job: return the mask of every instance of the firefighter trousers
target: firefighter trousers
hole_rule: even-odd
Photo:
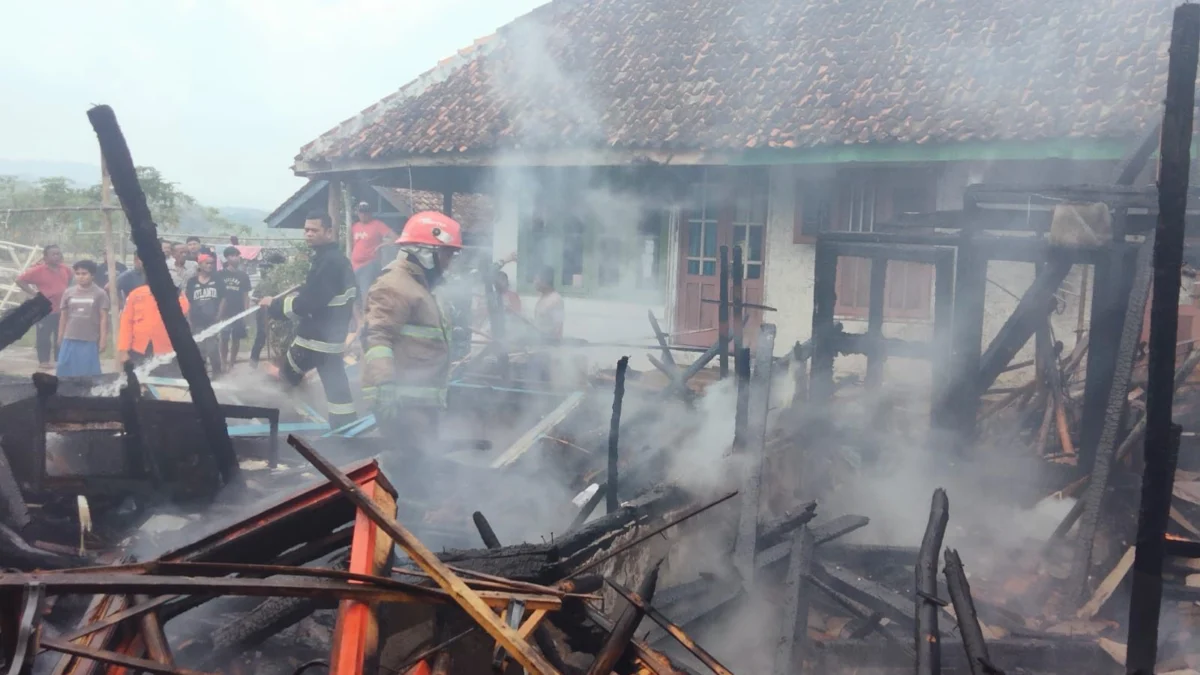
[[[326,396],[329,415],[330,428],[336,430],[358,419],[342,354],[319,352],[292,344],[288,349],[280,371],[284,379],[293,386],[298,385],[308,371],[316,369]]]

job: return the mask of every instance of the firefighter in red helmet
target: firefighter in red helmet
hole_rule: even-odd
[[[450,329],[432,292],[454,257],[462,248],[461,228],[455,220],[438,212],[422,212],[410,217],[396,242],[401,252],[371,286],[366,299],[366,351],[363,361],[362,382],[364,399],[372,402],[378,425],[385,436],[409,453],[426,451],[435,440],[440,411],[445,407],[448,381]]]

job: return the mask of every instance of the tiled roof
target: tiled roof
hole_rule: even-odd
[[[568,148],[734,151],[750,148],[798,148],[848,144],[929,144],[986,141],[1127,137],[1161,113],[1172,9],[1177,0],[781,0],[556,0],[502,28],[492,39],[468,50],[305,147],[297,159],[306,162],[381,162],[402,157]]]
[[[473,231],[486,231],[491,229],[493,214],[492,200],[488,195],[471,193],[453,193],[451,208],[452,215],[465,229]],[[375,186],[374,189],[396,208],[402,211],[412,210],[412,212],[431,211],[442,212],[443,198],[441,193],[429,191]]]

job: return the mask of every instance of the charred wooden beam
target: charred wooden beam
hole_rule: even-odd
[[[870,522],[868,517],[855,515],[844,515],[811,528],[815,546],[820,546],[866,526]],[[790,550],[790,544],[785,542],[760,551],[756,558],[758,566],[761,567],[772,564],[786,558]]]
[[[838,253],[832,243],[819,239],[815,247],[812,336],[812,348],[809,381],[811,401],[828,401],[834,393],[833,375],[835,358],[837,354],[837,326],[834,319],[835,315]]]
[[[748,417],[749,394],[751,374],[751,355],[749,347],[736,350],[734,362],[736,383],[736,394],[734,428],[733,449],[735,453],[742,451],[746,444]]]
[[[596,656],[592,665],[588,671],[588,675],[609,675],[629,645],[644,614],[643,610],[636,605],[630,604],[617,621],[605,645]],[[657,585],[659,570],[662,561],[660,559],[649,571],[638,590],[638,595],[647,603],[651,602]]]
[[[648,310],[647,314],[653,331],[662,353],[662,361],[667,370],[668,375],[678,375],[678,367],[674,360],[672,353],[667,340],[667,335],[662,329],[652,310]]]
[[[615,513],[619,507],[618,491],[619,487],[618,476],[618,450],[621,413],[625,387],[625,378],[629,360],[629,356],[623,356],[617,362],[614,391],[608,443],[606,504],[608,513]]]
[[[25,501],[23,493],[9,464],[5,452],[0,448],[0,523],[7,525],[15,531],[19,531],[27,525],[30,521],[28,506]]]
[[[734,552],[734,562],[746,584],[752,584],[756,567],[753,561],[758,548],[757,541],[758,525],[761,497],[761,486],[772,373],[772,360],[775,332],[773,324],[761,323],[756,350],[756,366],[752,381],[747,388],[748,410],[744,441],[748,460],[743,464],[745,472],[742,484],[742,504],[737,539]]]
[[[981,395],[989,389],[1003,370],[1034,334],[1038,326],[1045,321],[1055,302],[1054,294],[1064,281],[1072,266],[1069,259],[1055,257],[1043,267],[1010,316],[997,333],[981,358],[978,372],[974,373],[964,393],[974,396]]]
[[[867,336],[869,340],[867,367],[864,383],[868,389],[878,388],[882,383],[887,354],[883,341],[883,331],[887,270],[888,260],[881,258],[873,258],[870,265]]]
[[[1043,639],[1010,638],[990,642],[990,650],[994,658],[1004,663],[1020,663],[1025,672],[1111,674],[1116,670],[1112,660],[1096,643],[1094,639]],[[827,672],[858,669],[894,668],[905,660],[905,653],[888,642],[852,641],[825,642],[822,652],[826,660]],[[947,648],[943,666],[946,673],[969,673],[964,650],[959,648],[958,640],[946,640]]]
[[[1124,409],[1127,403],[1128,388],[1140,339],[1145,306],[1151,282],[1151,265],[1155,234],[1151,233],[1147,237],[1137,255],[1132,293],[1125,312],[1111,387],[1109,391],[1090,481],[1081,499],[1084,503],[1076,538],[1067,590],[1077,607],[1091,597],[1088,580],[1094,542],[1100,519],[1102,503],[1108,488],[1109,479],[1124,421]]]
[[[729,341],[729,287],[730,279],[728,246],[721,245],[719,255],[719,296],[718,319],[718,343],[721,347],[719,359],[719,375],[722,380],[726,379],[729,373],[727,345]]]
[[[1001,672],[992,663],[980,624],[961,559],[955,550],[948,548],[945,552],[945,564],[944,573],[948,590],[958,622],[959,631],[972,675],[995,675]]]
[[[1159,214],[1154,247],[1154,280],[1150,324],[1144,466],[1131,597],[1126,668],[1128,673],[1149,674],[1155,671],[1163,587],[1162,574],[1181,426],[1173,423],[1174,376],[1181,274],[1183,255],[1198,62],[1200,58],[1200,5],[1183,5],[1176,8],[1173,23],[1160,155]]]
[[[938,488],[933,494],[929,518],[915,568],[915,588],[917,595],[915,602],[916,629],[915,634],[916,660],[916,671],[918,675],[938,675],[941,671],[940,633],[938,627],[939,606],[930,600],[937,595],[937,565],[949,516],[948,500],[944,489]]]
[[[170,276],[154,222],[125,139],[111,107],[101,105],[88,110],[88,117],[98,138],[102,155],[113,185],[130,225],[130,231],[143,266],[147,283],[156,302],[182,374],[187,381],[208,444],[223,479],[227,483],[233,480],[239,469],[236,455],[200,352],[178,301],[179,293]]]
[[[802,505],[795,514],[787,514],[769,523],[760,523],[758,527],[757,542],[758,550],[761,551],[785,541],[792,532],[806,525],[816,517],[817,502],[811,501]]]
[[[49,650],[79,657],[132,670],[165,675],[203,675],[201,671],[179,668],[167,665],[150,660],[133,657],[117,652],[93,648],[44,635],[41,640],[41,646]]]
[[[780,625],[780,633],[776,646],[773,671],[774,675],[788,675],[802,671],[807,650],[810,585],[807,580],[810,575],[815,545],[812,534],[807,527],[803,527],[794,534],[787,573],[784,582],[783,610]]]
[[[980,371],[983,325],[985,316],[988,257],[987,249],[976,238],[963,239],[959,247],[955,264],[955,278],[953,320],[953,346],[951,352],[953,380],[946,390],[941,405],[948,411],[945,419],[954,421],[949,425],[966,441],[972,440],[975,434],[980,397],[960,394],[963,378],[975,378]]]
[[[497,549],[501,548],[501,543],[484,515],[480,511],[475,511],[472,516],[473,521],[486,548],[491,549]]]
[[[914,657],[912,646],[901,640],[890,630],[882,625],[882,620],[887,617],[885,612],[872,611],[866,606],[839,591],[817,576],[813,576],[808,579],[815,589],[819,590],[860,622],[863,630],[870,627],[877,632],[895,649],[900,653],[906,655],[905,662],[911,662]]]
[[[620,595],[633,606],[638,608],[675,639],[687,650],[718,675],[733,675],[730,671],[708,652],[699,645],[681,628],[673,623],[645,599],[640,593],[636,593],[610,579],[606,579],[607,583]]]
[[[735,245],[732,252],[731,280],[732,286],[732,336],[735,354],[740,353],[744,345],[744,318],[743,314],[744,300],[743,284],[745,273],[743,246]]]
[[[586,564],[576,569],[564,579],[573,579],[618,555],[642,543],[652,537],[659,535],[664,531],[696,516],[703,512],[728,500],[737,495],[739,491],[733,491],[709,503],[693,508],[663,524],[656,527],[634,539],[625,543],[609,552],[590,561]]]
[[[0,351],[20,339],[35,325],[51,313],[51,302],[43,295],[39,293],[12,310],[0,319]]]
[[[469,588],[427,548],[406,529],[380,509],[359,487],[308,444],[292,434],[287,441],[310,462],[374,523],[382,529],[473,619],[512,655],[523,667],[540,674],[555,672],[553,667],[513,630],[501,622],[491,608],[485,603],[480,594]]]
[[[657,675],[675,675],[679,673],[690,675],[691,671],[687,668],[673,663],[667,656],[652,648],[648,642],[635,637],[630,642],[630,647],[634,654]],[[584,613],[586,618],[606,633],[611,633],[615,627],[615,622],[606,615],[590,605],[584,604]]]

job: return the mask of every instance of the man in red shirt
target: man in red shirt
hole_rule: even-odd
[[[40,292],[50,301],[52,310],[50,314],[37,324],[35,332],[36,338],[36,348],[40,370],[50,370],[57,357],[57,337],[59,318],[59,309],[62,297],[73,275],[71,268],[62,264],[63,256],[59,246],[51,244],[44,248],[42,261],[23,272],[16,280],[17,285],[25,292],[32,296]]]
[[[356,211],[358,220],[351,226],[351,234],[353,241],[350,260],[357,281],[359,305],[364,301],[369,288],[382,269],[378,256],[379,248],[385,240],[389,241],[397,235],[383,222],[375,218],[367,202],[359,202]]]

